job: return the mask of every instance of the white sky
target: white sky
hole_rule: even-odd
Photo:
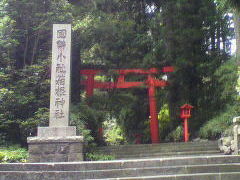
[[[232,55],[236,53],[236,39],[232,39],[231,42],[231,53]],[[230,26],[232,28],[234,28],[234,23],[232,20]],[[233,14],[232,13],[228,13],[229,16],[232,17],[233,17]]]
[[[231,54],[235,54],[236,52],[236,39],[233,39],[231,42]]]

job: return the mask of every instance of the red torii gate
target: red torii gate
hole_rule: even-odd
[[[89,97],[93,96],[94,88],[110,89],[117,88],[123,89],[128,88],[133,88],[141,86],[141,87],[145,85],[148,89],[150,112],[151,119],[150,122],[151,139],[152,143],[158,143],[160,142],[159,137],[159,128],[157,114],[156,106],[155,89],[157,87],[164,87],[168,85],[168,82],[164,80],[159,80],[154,77],[154,75],[161,73],[160,72],[164,73],[173,72],[174,70],[175,69],[171,66],[167,66],[169,67],[163,67],[161,71],[160,71],[156,68],[151,68],[147,70],[141,69],[123,69],[115,70],[115,72],[120,75],[119,76],[116,82],[105,82],[95,81],[94,79],[96,75],[97,75],[104,72],[101,70],[86,69],[80,71],[80,74],[85,76],[88,78],[85,80],[81,81],[81,85],[84,85],[85,87],[87,97]],[[147,75],[147,80],[144,82],[129,82],[125,81],[125,77],[129,74],[140,74]]]

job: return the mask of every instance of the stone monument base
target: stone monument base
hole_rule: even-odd
[[[29,151],[29,162],[68,162],[79,161],[83,161],[83,137],[81,136],[51,137],[41,137],[37,136],[39,137],[29,137],[28,139]]]
[[[76,136],[76,127],[74,126],[66,126],[64,127],[38,127],[38,137],[61,137]]]

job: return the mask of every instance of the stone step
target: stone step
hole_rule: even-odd
[[[201,147],[195,148],[189,147],[191,148],[186,148],[170,149],[141,149],[127,150],[123,151],[119,150],[105,150],[107,151],[100,150],[94,151],[100,154],[116,154],[120,155],[127,154],[132,154],[151,153],[167,153],[182,152],[199,151],[219,151],[219,148],[215,147]]]
[[[193,143],[169,143],[172,145],[166,144],[162,144],[154,145],[156,144],[150,145],[134,145],[136,146],[130,145],[116,146],[104,147],[100,147],[95,149],[95,152],[99,154],[112,155],[114,155],[117,159],[121,158],[120,159],[124,158],[129,155],[130,156],[138,158],[141,157],[139,154],[144,154],[143,158],[144,156],[145,158],[147,153],[149,157],[161,157],[161,155],[158,156],[154,155],[153,156],[150,154],[163,153],[170,153],[170,155],[174,155],[173,151],[176,154],[183,152],[189,152],[190,155],[191,154],[195,154],[199,153],[200,154],[204,154],[208,152],[206,151],[212,152],[210,151],[215,151],[217,154],[219,150],[216,140],[212,142],[205,143],[200,143],[196,144],[195,142]],[[197,153],[190,153],[194,151]],[[188,154],[188,153],[181,153],[184,154]],[[199,151],[203,151],[202,153]]]
[[[68,180],[91,179],[143,179],[160,179],[164,180],[168,179],[181,180],[203,180],[208,179],[235,180],[240,179],[240,156],[234,155],[229,156],[221,155],[213,155],[211,156],[195,156],[175,157],[151,159],[129,160],[102,161],[98,162],[80,162],[58,163],[26,163],[0,164],[0,180]]]
[[[214,155],[210,156],[197,156],[175,157],[161,158],[149,159],[127,160],[104,161],[86,162],[77,162],[55,163],[16,163],[0,164],[0,171],[80,171],[89,170],[87,171],[94,170],[118,169],[139,168],[146,168],[170,166],[199,165],[223,164],[240,163],[240,156],[236,155]]]
[[[142,149],[140,148],[147,149],[164,149],[168,148],[173,149],[182,148],[187,147],[185,148],[200,147],[218,147],[218,145],[217,141],[209,141],[205,142],[189,142],[185,143],[185,142],[172,143],[168,143],[152,144],[136,144],[128,145],[110,146],[106,146],[96,148],[99,150],[105,150],[103,151],[110,150],[120,150],[137,149]]]
[[[174,175],[170,175],[152,176],[135,177],[119,178],[111,178],[107,180],[236,180],[240,179],[240,172],[229,172],[227,173],[208,173],[192,174]]]
[[[100,147],[96,148],[95,152],[99,154],[110,155],[114,156],[117,159],[123,159],[144,158],[152,158],[170,156],[195,155],[193,154],[199,155],[216,154],[220,153],[217,141],[209,141],[205,142],[190,142],[184,143],[186,142],[172,143],[150,144],[130,145],[110,146],[104,147]]]
[[[160,153],[149,153],[133,154],[121,154],[123,155],[117,154],[110,154],[112,155],[117,159],[127,159],[144,158],[148,158],[167,157],[171,156],[171,157],[188,156],[194,155],[198,156],[209,155],[214,154],[212,155],[220,154],[219,150],[215,150],[211,151],[207,150],[209,151],[193,151],[177,152]]]
[[[9,176],[18,176],[27,179],[28,175],[34,177],[34,180],[38,177],[45,176],[51,179],[53,178],[58,179],[63,179],[67,177],[72,180],[79,179],[103,179],[107,178],[136,177],[151,176],[182,175],[186,175],[206,173],[221,173],[234,172],[238,172],[240,168],[240,163],[235,164],[223,164],[201,165],[179,166],[162,167],[142,168],[115,169],[103,170],[99,170],[89,171],[90,170],[83,171],[51,171],[53,172],[47,171],[25,171],[25,174],[21,171],[10,171],[12,172],[6,171],[4,172],[0,171],[0,177]]]
[[[165,146],[160,145],[156,146],[147,146],[149,145],[143,146],[132,146],[124,147],[126,146],[106,147],[100,147],[95,149],[99,152],[117,152],[121,153],[128,152],[142,152],[149,151],[153,152],[160,151],[164,152],[175,151],[195,150],[205,150],[218,149],[218,145],[217,144],[207,145],[200,144],[196,145],[192,145],[186,144],[188,145],[177,144],[170,146],[169,145]]]

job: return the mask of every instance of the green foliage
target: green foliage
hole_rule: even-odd
[[[107,115],[105,111],[102,111],[101,97],[99,96],[95,96],[92,98],[97,99],[101,101],[97,101],[89,100],[92,102],[90,106],[85,103],[87,102],[83,102],[77,105],[74,105],[71,109],[70,123],[78,128],[77,129],[78,133],[82,133],[86,142],[89,143],[93,143],[91,142],[97,141],[98,134],[97,133],[99,125],[105,120]]]
[[[240,9],[240,2],[237,0],[217,0],[217,2],[221,9],[222,7],[223,9],[226,8],[235,8],[233,9],[237,8],[235,9]]]
[[[50,50],[51,44],[49,38],[51,35],[52,24],[57,23],[71,23],[72,19],[71,8],[70,4],[64,0],[53,1],[49,0],[42,1],[34,0],[6,0],[7,4],[5,10],[7,14],[13,22],[13,27],[10,36],[13,39],[17,42],[17,46],[12,53],[11,51],[10,57],[15,61],[14,65],[18,68],[23,68],[28,65],[39,63],[43,60],[45,60],[49,57],[50,53],[49,48]]]
[[[161,141],[165,141],[171,130],[171,122],[172,124],[170,117],[170,112],[169,105],[167,104],[163,104],[158,114],[159,128],[159,135],[161,139]],[[143,133],[143,137],[142,139],[143,143],[147,143],[151,142],[150,137],[150,120],[149,118],[147,122],[146,120],[144,124],[145,126]],[[163,98],[162,96],[161,99]]]
[[[6,136],[6,134],[2,133],[0,133],[0,146],[4,146],[8,144]]]
[[[215,78],[214,72],[225,62],[228,60],[228,56],[229,50],[226,46],[232,36],[232,32],[228,27],[229,17],[225,16],[223,12],[218,10],[215,3],[212,1],[204,0],[180,1],[169,0],[164,2],[162,21],[165,23],[162,28],[163,30],[163,41],[165,42],[164,57],[169,64],[175,66],[175,72],[170,75],[169,80],[170,84],[168,94],[168,102],[170,111],[171,123],[171,130],[175,129],[179,123],[179,107],[187,102],[194,106],[194,110],[191,122],[191,128],[193,132],[196,132],[200,126],[210,118],[214,116],[217,111],[220,110],[219,105],[223,105],[219,100],[219,94],[213,97],[212,94],[216,94],[219,88]],[[221,39],[224,39],[224,46],[221,48]]]
[[[22,163],[27,162],[28,154],[27,150],[25,148],[21,148],[17,145],[13,146],[7,147],[0,147],[0,162],[3,163],[15,163],[20,162]]]
[[[106,155],[94,153],[86,153],[85,156],[85,160],[88,161],[103,161],[114,160],[115,158],[115,157],[110,155]]]
[[[166,142],[167,141],[173,142],[171,141],[175,142],[179,142],[183,140],[183,127],[182,126],[178,126],[175,130],[170,133],[169,134],[166,138]]]
[[[134,11],[130,11],[131,7],[138,6],[139,2],[123,2],[118,0],[114,1],[109,1],[101,0],[90,3],[80,3],[81,5],[77,6],[76,9],[81,12],[74,20],[74,31],[79,34],[79,40],[82,47],[81,51],[83,64],[102,65],[109,68],[132,67],[143,67],[150,66],[146,59],[147,55],[151,50],[151,38],[148,34],[145,25],[140,24],[134,19],[138,16],[136,11],[135,16],[130,15]],[[87,7],[89,11],[85,11]],[[142,64],[137,62],[142,61]],[[147,22],[143,19],[144,22]]]
[[[170,112],[168,104],[164,104],[161,109],[158,115],[159,125],[159,127],[160,137],[164,139],[169,132],[170,127],[171,123],[170,116]]]
[[[237,105],[230,106],[227,108],[226,108],[225,112],[223,112],[218,115],[209,121],[200,128],[199,134],[201,138],[210,139],[216,139],[220,137],[224,132],[232,126],[232,118],[238,116],[240,112],[239,109],[239,104],[235,104]]]
[[[118,145],[126,143],[126,138],[125,140],[124,134],[120,126],[117,124],[116,119],[110,119],[112,120],[105,121],[104,124],[104,135],[105,141],[107,144],[108,145]]]
[[[35,112],[34,112],[33,116],[21,122],[20,126],[21,130],[21,134],[24,139],[28,137],[29,136],[36,136],[36,130],[37,126],[46,126],[48,125],[49,117],[49,109],[47,108],[40,108]]]
[[[7,0],[5,0],[0,2],[0,14],[1,18],[0,23],[0,132],[6,134],[6,139],[10,142],[15,142],[23,144],[26,144],[26,136],[36,135],[36,127],[39,125],[46,125],[48,120],[49,95],[50,89],[50,79],[49,81],[50,72],[49,57],[51,53],[51,40],[52,24],[56,23],[71,22],[71,6],[66,0],[54,1]]]
[[[97,130],[101,123],[110,119],[116,119],[116,124],[109,129],[107,139],[109,143],[133,142],[134,134],[140,134],[145,131],[144,142],[149,142],[149,109],[147,91],[144,87],[135,89],[110,90],[105,93],[96,90],[96,95],[85,103],[85,96],[82,92],[82,103],[80,100],[79,73],[79,67],[74,64],[81,64],[81,68],[100,68],[105,69],[109,76],[99,79],[110,81],[116,80],[116,74],[108,69],[121,68],[143,68],[156,67],[160,69],[165,65],[174,65],[176,70],[169,78],[171,86],[165,90],[160,90],[156,93],[159,102],[158,107],[164,106],[160,112],[160,126],[161,136],[163,140],[168,132],[175,129],[178,124],[178,107],[187,101],[195,107],[193,118],[193,130],[197,129],[206,121],[225,109],[225,105],[235,100],[234,93],[231,89],[232,85],[225,82],[234,81],[234,74],[229,74],[232,64],[222,69],[217,69],[228,59],[229,47],[229,41],[233,35],[230,26],[230,17],[216,6],[215,1],[203,0],[195,0],[187,1],[178,0],[158,1],[154,0],[142,1],[133,0],[129,1],[113,0],[82,1],[50,0],[5,0],[0,2],[0,132],[6,134],[6,140],[26,143],[26,136],[36,135],[36,126],[41,125],[47,125],[48,120],[50,83],[50,68],[49,61],[51,54],[51,43],[52,23],[71,23],[73,27],[73,55],[74,53],[73,75],[75,79],[72,84],[78,90],[71,95],[79,97],[73,100],[76,104],[72,109],[71,124],[77,126],[78,132],[83,134],[87,143],[98,142]],[[129,75],[126,81],[142,81],[146,78]],[[228,76],[221,76],[226,71]],[[168,104],[168,108],[163,104]]]
[[[7,0],[4,0],[0,2],[0,17],[1,15],[0,24],[0,59],[1,59],[0,63],[0,67],[8,67],[12,65],[13,64],[12,60],[10,56],[11,52],[15,49],[18,43],[11,35],[14,27],[15,22],[9,15],[6,11],[7,5]]]
[[[133,90],[123,91],[125,90],[114,91],[110,96],[109,108],[110,110],[110,115],[117,120],[117,123],[122,130],[125,137],[128,142],[133,142],[135,138],[135,134],[141,134],[145,128],[145,122],[149,115],[148,114],[148,106],[147,93],[144,89],[140,89],[138,90]]]
[[[0,162],[2,162],[5,156],[4,155],[1,151],[0,153]]]
[[[233,58],[227,62],[217,69],[215,73],[216,83],[218,83],[217,90],[215,91],[219,105],[218,106],[220,110],[221,111],[215,111],[218,112],[215,116],[202,126],[200,130],[200,136],[204,138],[214,139],[220,137],[221,134],[232,125],[232,120],[234,116],[238,116],[240,112],[238,107],[239,105],[237,93],[236,91],[238,74],[236,63],[236,59]]]
[[[142,139],[142,143],[146,144],[151,142],[151,138],[150,125],[150,119],[149,119],[145,121],[144,124],[144,129],[142,135],[143,135]]]
[[[84,137],[84,141],[88,144],[91,144],[94,140],[93,136],[91,134],[91,130],[89,129],[87,129],[87,124],[89,116],[93,115],[87,112],[91,112],[92,113],[91,109],[86,105],[85,104],[81,104],[79,105],[74,105],[71,109],[70,120],[70,124],[76,126],[77,130],[77,133],[82,135]],[[80,111],[80,109],[84,109],[84,111]]]
[[[234,102],[234,99],[235,101],[237,97],[236,86],[237,88],[238,71],[237,62],[235,58],[232,58],[232,59],[228,61],[218,68],[214,74],[217,82],[218,82],[218,88],[220,92],[220,97],[219,97],[225,104]]]
[[[48,63],[41,63],[43,64],[28,66],[27,68],[16,71],[11,70],[5,71],[5,81],[0,81],[0,83],[6,88],[1,89],[0,94],[1,103],[0,110],[0,127],[1,131],[7,134],[9,140],[16,140],[19,142],[26,142],[26,137],[35,134],[34,129],[36,129],[37,125],[46,124],[47,108],[49,103],[49,99],[50,83],[48,75]]]

